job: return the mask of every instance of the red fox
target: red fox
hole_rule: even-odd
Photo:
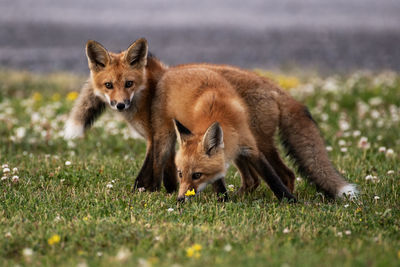
[[[305,106],[295,100],[271,81],[252,72],[226,65],[192,64],[168,67],[149,53],[146,39],[138,39],[127,50],[118,54],[110,53],[100,44],[94,41],[87,42],[86,49],[90,71],[90,78],[82,90],[72,110],[65,129],[65,138],[80,137],[102,113],[107,103],[112,109],[116,109],[125,118],[129,125],[142,135],[147,141],[147,149],[145,161],[135,181],[135,188],[144,188],[150,191],[160,190],[162,180],[168,193],[177,189],[176,167],[174,163],[176,136],[172,120],[163,116],[172,103],[165,99],[171,99],[163,88],[168,85],[163,78],[168,73],[188,72],[186,81],[202,78],[196,75],[197,70],[212,72],[224,79],[233,89],[246,107],[250,118],[249,127],[257,145],[257,149],[267,160],[290,191],[294,190],[295,175],[283,162],[279,156],[273,140],[274,134],[278,128],[283,143],[289,153],[294,159],[301,173],[332,197],[347,195],[353,198],[357,193],[356,187],[345,180],[336,170],[330,162],[317,126]],[[240,190],[244,192],[254,190],[259,184],[258,174],[254,168],[248,168],[248,179],[242,179],[243,183]],[[174,108],[179,114],[188,112],[182,104],[192,88],[188,88],[182,85],[179,94],[175,95]],[[215,191],[224,191],[224,184],[219,180],[213,184]],[[203,82],[207,85],[207,77],[203,77]]]

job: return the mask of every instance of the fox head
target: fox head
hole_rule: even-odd
[[[144,87],[146,82],[145,71],[147,60],[148,47],[146,39],[141,38],[136,41],[126,50],[118,54],[110,53],[98,42],[91,40],[86,43],[86,53],[92,81],[94,89],[94,93],[104,101],[108,103],[112,109],[120,111],[128,109],[131,105],[135,94],[139,92]]]
[[[178,201],[184,201],[186,192],[189,190],[194,190],[196,194],[200,192],[209,184],[224,177],[226,172],[224,149],[223,132],[221,127],[218,122],[213,123],[206,131],[206,133],[194,134],[177,120],[174,120],[175,129],[178,138],[179,146],[175,159],[180,184],[178,196]]]

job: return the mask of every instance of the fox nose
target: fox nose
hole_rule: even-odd
[[[121,111],[125,108],[125,104],[123,103],[118,103],[117,106],[116,106],[119,111]]]
[[[186,202],[185,201],[185,196],[178,196],[177,201],[177,202],[182,203]]]

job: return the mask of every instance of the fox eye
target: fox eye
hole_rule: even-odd
[[[178,174],[179,178],[182,178],[182,173],[179,169],[178,171]]]
[[[125,88],[128,88],[133,86],[134,82],[132,81],[126,81],[125,84]]]
[[[192,179],[195,180],[199,179],[202,175],[202,173],[197,172],[192,174]]]
[[[113,84],[111,82],[107,82],[104,84],[106,88],[111,90],[112,88],[113,90]]]

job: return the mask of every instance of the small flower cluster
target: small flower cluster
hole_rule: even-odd
[[[186,249],[186,256],[190,258],[196,258],[196,259],[200,258],[201,254],[202,247],[201,245],[197,243]]]
[[[15,184],[19,182],[18,169],[17,167],[14,167],[11,172],[11,170],[8,164],[3,164],[2,167],[2,174],[1,181],[4,181],[11,180],[11,182]]]

